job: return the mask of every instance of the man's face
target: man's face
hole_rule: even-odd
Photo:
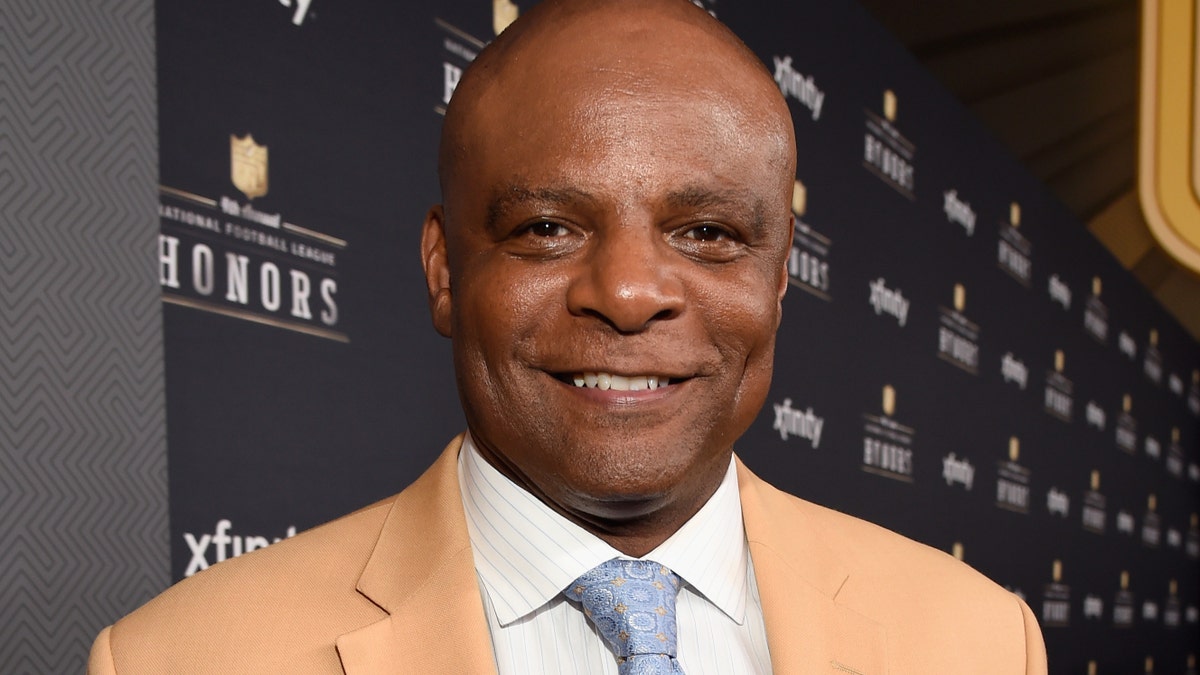
[[[791,229],[788,141],[737,92],[726,93],[695,76],[672,84],[662,74],[628,70],[595,69],[566,77],[532,72],[489,93],[476,109],[477,127],[446,191],[444,213],[434,209],[426,226],[426,248],[443,233],[446,264],[433,260],[432,273],[450,279],[448,300],[434,303],[435,325],[452,336],[457,379],[470,429],[482,452],[504,472],[559,511],[600,527],[706,499],[725,471],[732,445],[758,413],[768,391]]]

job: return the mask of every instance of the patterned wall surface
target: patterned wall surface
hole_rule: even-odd
[[[65,673],[82,671],[89,645],[97,630],[150,597],[168,583],[165,429],[160,295],[155,267],[157,156],[153,1],[109,0],[92,3],[34,0],[6,0],[0,4],[0,276],[0,608],[0,673]]]

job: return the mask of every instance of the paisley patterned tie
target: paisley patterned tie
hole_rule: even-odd
[[[584,611],[616,655],[619,675],[684,675],[677,660],[675,603],[680,584],[680,578],[664,566],[653,561],[612,559],[591,569],[563,591],[565,596],[582,604]]]

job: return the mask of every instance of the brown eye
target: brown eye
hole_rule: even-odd
[[[701,225],[688,230],[685,236],[688,238],[703,241],[718,241],[728,237],[727,233],[722,229],[713,225]]]
[[[526,229],[527,232],[537,237],[555,237],[562,236],[568,233],[567,228],[559,224],[546,221],[540,221],[529,225]]]

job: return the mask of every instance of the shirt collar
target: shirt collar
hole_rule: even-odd
[[[459,481],[476,568],[496,612],[500,625],[505,627],[559,597],[560,591],[595,565],[624,554],[562,516],[504,476],[481,457],[467,433],[459,457]],[[717,491],[691,519],[645,558],[664,564],[739,625],[744,621],[748,588],[747,574],[748,556],[735,469],[733,459]]]

